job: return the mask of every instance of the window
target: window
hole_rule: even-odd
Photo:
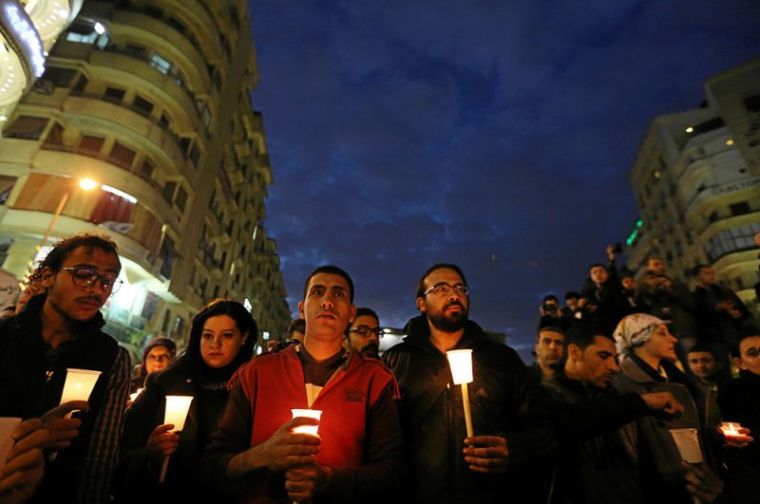
[[[746,202],[738,202],[740,203],[730,204],[729,207],[732,215],[737,216],[746,214],[751,213],[750,205]]]
[[[149,159],[144,159],[142,163],[137,171],[138,176],[146,180],[150,180],[152,176],[154,170],[154,166]]]
[[[125,168],[130,168],[135,156],[135,151],[128,148],[118,142],[115,142],[108,157],[108,161]]]
[[[125,90],[111,87],[107,87],[103,97],[107,101],[115,102],[120,103],[123,99],[125,94]]]
[[[55,122],[49,131],[43,143],[43,148],[48,149],[54,149],[64,145],[63,136],[63,126],[57,122]]]
[[[173,267],[173,261],[175,254],[173,242],[169,236],[166,236],[161,246],[160,255],[162,262],[160,270],[160,274],[166,279],[170,279]]]
[[[169,17],[166,19],[166,23],[173,28],[179,32],[183,34],[187,31],[186,27],[185,26],[182,22],[177,19],[173,17]]]
[[[717,221],[718,219],[719,221],[719,216],[717,211],[714,211],[710,213],[708,217],[708,222],[712,223]]]
[[[84,75],[80,75],[79,80],[78,78],[77,82],[74,87],[73,90],[78,93],[82,93],[84,92],[88,82],[88,80]]]
[[[43,79],[51,83],[56,87],[69,87],[72,80],[77,73],[75,70],[66,68],[52,67],[48,67],[42,78]]]
[[[143,98],[139,95],[136,95],[133,101],[133,108],[139,113],[146,116],[150,115],[154,107],[154,105],[149,101]]]
[[[177,186],[176,182],[168,181],[163,188],[162,195],[164,199],[167,203],[172,204],[175,191]]]
[[[175,204],[181,212],[184,212],[187,200],[187,193],[183,186],[179,186],[176,194],[175,201],[174,199]]]
[[[150,56],[149,64],[164,74],[169,74],[173,65],[170,62],[158,54],[154,53]]]
[[[189,157],[195,167],[197,167],[200,160],[200,151],[195,143],[191,147],[189,154]]]
[[[168,116],[164,113],[163,113],[160,118],[159,120],[159,124],[165,129],[169,127],[170,125],[170,120]]]
[[[104,143],[104,138],[100,137],[93,136],[87,135],[83,135],[80,141],[79,147],[82,152],[90,154],[99,155],[101,150]]]
[[[8,199],[17,179],[16,177],[0,175],[0,205],[5,205]]]
[[[4,131],[4,136],[8,138],[13,138],[29,140],[35,140],[39,139],[48,122],[48,118],[33,116],[29,116],[21,115]]]
[[[93,44],[98,37],[98,33],[93,30],[92,32],[84,34],[71,31],[67,33],[65,39],[70,42],[86,44]]]

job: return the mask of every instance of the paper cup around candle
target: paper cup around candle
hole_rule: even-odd
[[[164,424],[173,424],[174,426],[173,432],[182,431],[190,405],[193,399],[193,396],[178,396],[168,395],[166,398],[166,403]]]
[[[696,429],[692,428],[684,428],[680,429],[670,429],[670,432],[678,448],[680,454],[683,460],[689,463],[702,463],[704,459],[703,456]]]
[[[60,402],[61,404],[66,402],[75,400],[88,401],[91,393],[94,388],[102,371],[89,370],[83,369],[67,368],[67,374]]]
[[[446,352],[449,363],[454,384],[459,385],[473,382],[472,361],[472,349],[459,349],[457,350],[450,350]]]
[[[292,414],[292,418],[304,417],[316,419],[318,421],[320,420],[322,412],[321,410],[305,409],[291,409]],[[317,437],[319,425],[301,425],[303,426],[298,426],[293,429],[293,433],[303,433],[315,436]]]
[[[0,470],[4,467],[13,446],[12,434],[21,422],[22,418],[10,417],[0,417]]]

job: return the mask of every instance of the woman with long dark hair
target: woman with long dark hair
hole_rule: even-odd
[[[235,301],[215,300],[206,305],[194,318],[186,352],[168,369],[149,376],[146,387],[126,414],[126,425],[121,445],[122,461],[117,477],[116,495],[117,501],[179,501],[185,497],[202,500],[211,496],[198,486],[198,467],[203,451],[228,396],[227,383],[237,369],[251,358],[258,331],[255,321],[243,305]],[[183,430],[178,433],[171,432],[172,426],[163,424],[166,395],[194,396]],[[158,482],[163,460],[167,455],[171,455],[164,484]]]

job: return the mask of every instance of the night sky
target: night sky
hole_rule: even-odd
[[[414,291],[419,275],[433,262],[454,262],[463,268],[471,288],[471,318],[488,330],[506,333],[524,358],[529,358],[541,297],[579,289],[589,264],[603,260],[606,244],[626,239],[638,216],[627,176],[639,144],[653,116],[696,108],[704,98],[704,79],[760,55],[760,4],[756,0],[610,1],[565,2],[542,0],[507,1],[411,0],[250,1],[261,80],[252,100],[263,114],[274,179],[266,205],[265,229],[276,241],[293,314],[308,273],[318,265],[334,262],[354,276],[357,304],[375,308],[383,325],[401,327],[415,312]]]

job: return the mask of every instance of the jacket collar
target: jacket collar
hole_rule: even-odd
[[[404,331],[407,335],[404,341],[416,346],[427,348],[439,352],[430,341],[430,331],[427,318],[424,314],[409,320],[405,326]],[[488,340],[482,328],[476,323],[468,319],[465,323],[464,333],[454,348],[476,348],[481,343]]]
[[[45,293],[32,297],[15,317],[16,321],[20,330],[20,334],[28,334],[33,336],[30,338],[21,338],[23,340],[38,344],[43,344],[42,337],[42,318],[41,314],[46,298]],[[73,322],[72,327],[73,339],[77,339],[81,335],[97,332],[105,325],[105,321],[100,312],[98,312],[90,319],[83,322]]]

